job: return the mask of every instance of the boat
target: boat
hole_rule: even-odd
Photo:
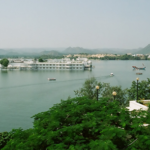
[[[55,81],[57,79],[55,78],[48,78],[49,81]]]
[[[133,69],[144,70],[145,70],[146,67],[145,67],[143,63],[142,62],[143,67],[139,67],[133,66],[132,65]]]
[[[144,70],[145,70],[146,67],[139,67],[133,66],[132,65],[133,69]]]
[[[142,75],[142,73],[135,73],[138,75]]]
[[[112,74],[111,72],[110,76],[114,76],[113,72]]]

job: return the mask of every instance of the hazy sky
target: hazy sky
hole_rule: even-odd
[[[144,47],[148,44],[150,44],[150,0],[0,0],[0,48],[37,48],[60,47],[75,47],[77,46],[87,48],[135,48]]]

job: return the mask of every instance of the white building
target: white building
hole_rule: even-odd
[[[72,59],[71,61],[70,58],[65,58],[63,59],[57,59],[49,60],[46,62],[39,62],[32,60],[24,61],[24,63],[20,63],[18,67],[16,63],[15,65],[10,64],[8,67],[9,69],[10,67],[10,69],[15,67],[16,65],[18,69],[23,70],[29,70],[27,69],[32,70],[83,70],[87,69],[91,70],[92,68],[92,62],[90,61],[86,58],[77,58],[77,60]]]
[[[129,107],[126,107],[130,110],[128,111],[137,110],[141,110],[139,109],[144,110],[148,110],[148,107],[136,102],[135,100],[133,101],[129,101]],[[150,102],[150,100],[143,100],[143,102]]]

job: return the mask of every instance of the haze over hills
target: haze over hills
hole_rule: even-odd
[[[150,44],[147,45],[147,46],[137,52],[137,53],[142,54],[150,54]]]
[[[119,54],[133,53],[133,54],[140,50],[141,49],[121,49],[117,48],[119,49],[115,48],[108,48],[94,49],[87,49],[80,47],[68,47],[67,49],[63,51],[63,53],[68,54],[73,54],[84,53],[93,54],[104,53]]]
[[[48,55],[57,56],[61,56],[63,54],[55,50],[50,50],[52,51],[44,51],[39,54],[42,55]]]
[[[33,56],[47,55],[56,56],[60,56],[66,54],[77,54],[82,53],[93,54],[97,54],[101,53],[106,54],[106,53],[117,54],[124,54],[128,53],[135,54],[150,54],[150,44],[147,45],[147,46],[143,48],[131,49],[112,48],[103,48],[91,49],[79,47],[75,47],[61,48],[29,48],[11,49],[0,49],[0,55],[13,56],[13,55],[17,56]]]

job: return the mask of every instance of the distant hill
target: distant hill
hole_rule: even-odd
[[[94,51],[87,49],[85,49],[81,47],[69,47],[63,51],[63,53],[68,54],[74,54],[85,53],[89,53],[89,54],[94,52],[95,53]]]
[[[48,55],[55,56],[59,56],[63,55],[63,54],[57,51],[53,50],[49,51],[44,51],[39,54],[42,55]]]
[[[0,49],[0,55],[4,55],[7,54],[7,51],[2,49]]]
[[[142,54],[150,54],[150,44],[148,44],[148,45],[137,52],[137,53]]]
[[[120,55],[129,53],[134,54],[150,54],[150,44],[143,48],[131,49],[112,48],[103,48],[91,49],[79,47],[69,47],[65,49],[61,48],[51,49],[53,48],[27,48],[9,49],[0,49],[0,55],[9,56],[28,56],[33,56],[31,57],[38,56],[36,57],[44,55],[53,56],[61,56],[65,54],[79,54],[83,53],[92,54],[122,54]]]
[[[119,54],[133,53],[133,54],[137,52],[138,51],[140,50],[138,49],[119,49],[115,48],[117,49],[113,48],[108,48],[94,49],[87,49],[80,47],[68,47],[67,49],[63,51],[63,53],[68,54],[77,54],[81,53],[94,54],[103,53],[104,55],[104,53]]]

